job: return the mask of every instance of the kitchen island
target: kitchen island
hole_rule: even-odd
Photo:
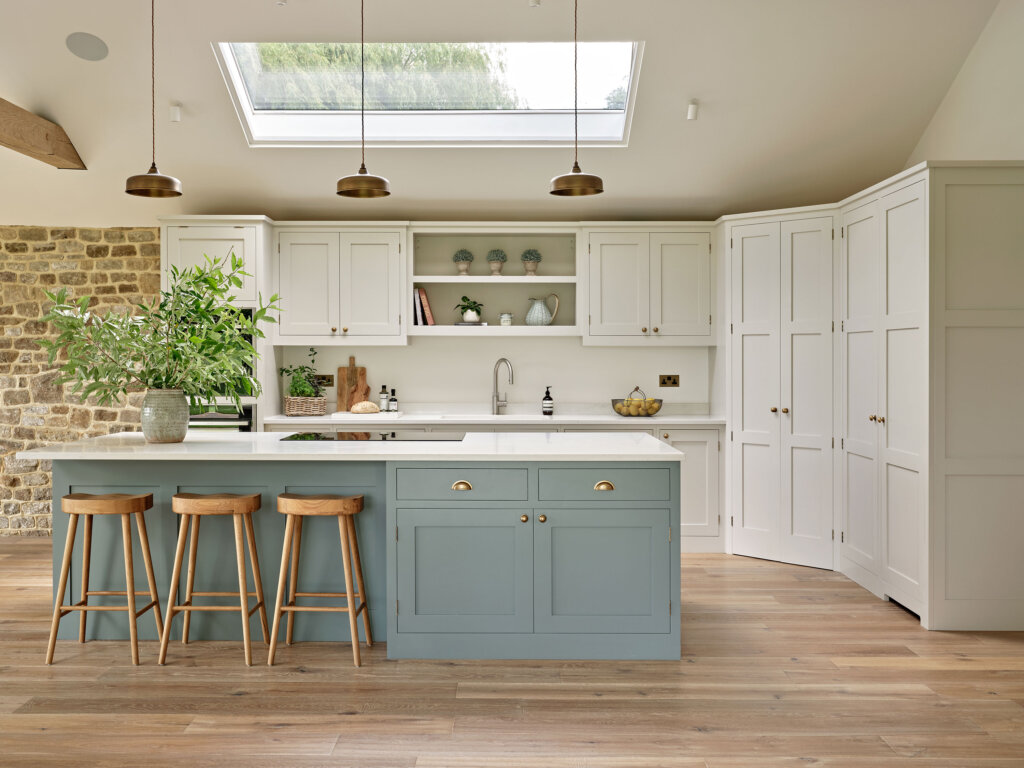
[[[264,507],[254,516],[261,574],[270,591],[279,568],[285,518],[276,511],[275,497],[282,492],[364,495],[364,508],[356,520],[374,635],[387,638],[389,658],[566,658],[679,659],[679,464],[686,456],[649,435],[636,433],[472,433],[452,442],[282,441],[282,433],[192,434],[181,444],[149,444],[133,432],[35,449],[20,456],[53,460],[54,538],[63,542],[68,518],[59,512],[59,498],[68,493],[153,493],[155,506],[145,514],[162,606],[166,604],[178,520],[169,508],[173,493],[261,493]],[[343,581],[335,521],[317,519],[304,534],[300,580],[303,591],[335,591]],[[196,577],[196,590],[229,589],[236,576],[230,520],[212,520],[203,526]],[[93,537],[92,580],[114,590],[124,587],[119,526],[97,519]],[[349,635],[344,615],[323,613],[297,617],[296,640],[346,640]],[[241,633],[236,614],[203,613],[193,616],[192,636],[197,639],[236,639]],[[90,638],[123,638],[128,633],[121,613],[90,615]],[[81,559],[77,546],[70,588],[75,595]],[[155,639],[155,626],[143,620],[139,635]],[[78,628],[64,621],[60,637],[75,638]],[[53,567],[59,568],[59,545]]]

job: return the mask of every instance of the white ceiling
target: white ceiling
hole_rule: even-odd
[[[382,200],[345,200],[334,195],[336,179],[358,168],[357,149],[249,149],[211,50],[211,41],[358,40],[358,0],[234,0],[160,0],[157,5],[157,119],[159,168],[182,179],[185,195],[177,200],[136,199],[123,194],[124,179],[149,166],[149,3],[142,0],[0,0],[0,96],[64,126],[90,170],[60,171],[0,147],[0,223],[92,225],[145,224],[166,213],[264,213],[278,219],[707,219],[730,213],[833,201],[901,170],[996,5],[994,0],[581,0],[580,37],[586,40],[644,40],[645,50],[629,147],[581,149],[581,166],[605,179],[605,195],[566,200],[547,195],[548,180],[571,166],[571,150],[562,148],[370,149],[368,167],[391,180],[393,196]],[[544,0],[538,9],[521,0],[367,0],[367,39],[398,41],[571,40],[572,0]],[[63,40],[76,30],[96,34],[107,42],[111,55],[101,62],[86,62],[69,54]],[[685,121],[686,104],[692,97],[701,101],[700,120]],[[183,104],[183,122],[169,123],[167,106],[173,101]]]

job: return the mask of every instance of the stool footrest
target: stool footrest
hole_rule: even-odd
[[[296,592],[295,597],[315,597],[338,598],[344,598],[348,597],[354,599],[362,599],[362,595],[358,593],[353,593],[351,596],[346,593],[326,592]]]
[[[240,610],[240,605],[226,605],[222,606],[208,605],[199,606],[182,604],[171,607],[172,613],[195,611],[221,611],[236,612]],[[263,605],[262,601],[255,604],[248,612],[249,617]]]
[[[240,593],[237,590],[233,591],[194,591],[191,593],[193,597],[232,597],[237,599]],[[246,592],[247,596],[252,597],[258,594],[255,592]]]

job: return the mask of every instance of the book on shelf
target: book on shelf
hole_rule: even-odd
[[[419,291],[414,288],[413,296],[414,302],[414,308],[413,312],[414,326],[424,325],[421,319],[422,315],[421,296]]]
[[[417,289],[420,300],[420,304],[424,315],[426,325],[434,325],[435,323],[426,293],[424,288],[419,288]]]

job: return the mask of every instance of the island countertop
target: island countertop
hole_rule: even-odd
[[[42,447],[20,452],[17,458],[54,460],[231,461],[251,459],[265,461],[590,461],[683,461],[685,454],[648,434],[628,432],[560,433],[468,433],[462,440],[437,442],[367,441],[282,441],[286,433],[277,432],[221,434],[203,432],[189,434],[183,443],[148,444],[141,433],[123,433]]]

